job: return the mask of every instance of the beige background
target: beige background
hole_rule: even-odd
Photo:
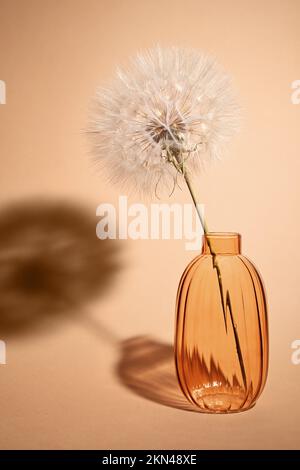
[[[291,103],[291,83],[300,77],[300,0],[184,0],[0,0],[0,78],[7,83],[7,104],[0,106],[0,194],[1,198],[0,253],[3,259],[0,280],[0,339],[7,341],[7,366],[0,366],[0,445],[1,449],[92,448],[188,448],[215,449],[300,448],[300,367],[291,363],[291,341],[300,338],[299,271],[299,160],[299,129],[300,107]],[[86,126],[88,102],[96,87],[112,75],[116,65],[138,50],[155,44],[192,46],[213,53],[233,75],[244,113],[243,130],[230,147],[229,156],[199,179],[199,185],[211,228],[220,231],[239,231],[243,237],[243,251],[256,263],[263,275],[268,292],[271,344],[270,371],[266,389],[256,407],[249,412],[230,416],[209,416],[185,411],[172,374],[170,345],[173,337],[175,295],[180,275],[193,254],[184,250],[184,241],[122,241],[103,246],[94,240],[95,208],[101,202],[117,202],[119,188],[110,187],[101,176],[97,176],[87,156],[87,144],[80,130]],[[78,261],[61,245],[53,255],[47,241],[61,240],[52,206],[59,207],[59,226],[68,242],[78,250]],[[178,192],[171,200],[188,201],[188,195]],[[44,253],[36,253],[37,242],[44,238]],[[26,234],[33,221],[37,240]],[[30,265],[30,253],[35,253],[37,266]],[[62,305],[58,305],[52,296],[62,296]],[[10,311],[16,318],[11,326]],[[7,288],[7,272],[12,276]]]

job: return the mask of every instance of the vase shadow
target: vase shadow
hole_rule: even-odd
[[[174,351],[171,345],[157,341],[146,336],[138,336],[125,340],[120,344],[121,354],[119,361],[116,367],[116,374],[121,384],[136,394],[144,398],[160,404],[166,406],[187,411],[199,412],[199,410],[189,402],[182,393],[177,380],[174,359]]]
[[[83,312],[90,301],[106,293],[120,268],[118,244],[113,240],[99,240],[96,236],[96,218],[85,208],[73,203],[60,200],[34,200],[17,202],[0,209],[0,333],[2,338],[44,330],[61,325],[64,319],[78,317]]]

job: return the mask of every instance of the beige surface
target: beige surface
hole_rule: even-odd
[[[17,237],[2,242],[12,244],[19,253],[26,242],[35,251],[34,243],[23,235],[32,215],[37,222],[45,206],[45,216],[37,227],[45,237],[57,237],[55,217],[47,205],[59,203],[62,215],[60,225],[72,239],[71,225],[64,226],[64,217],[80,227],[80,216],[88,229],[74,234],[79,256],[77,277],[72,274],[72,262],[63,251],[56,257],[40,253],[49,291],[36,300],[14,280],[11,291],[5,290],[5,267],[0,277],[1,307],[11,306],[16,318],[16,327],[8,329],[7,322],[0,320],[0,338],[7,341],[8,364],[0,367],[0,448],[62,448],[298,448],[300,441],[300,367],[291,363],[291,341],[300,338],[299,257],[299,129],[300,107],[291,103],[291,82],[300,78],[300,1],[160,0],[0,0],[0,78],[7,83],[7,104],[0,106],[1,206],[7,208],[0,225],[11,219]],[[182,406],[169,366],[171,349],[163,344],[172,342],[175,295],[179,276],[193,254],[184,250],[184,241],[124,241],[109,245],[104,251],[89,238],[93,232],[95,207],[101,202],[117,201],[120,192],[95,175],[86,155],[87,147],[80,130],[86,125],[87,104],[97,85],[112,75],[115,65],[134,52],[157,43],[193,46],[212,52],[233,75],[245,116],[244,129],[231,147],[229,156],[199,180],[211,228],[221,231],[239,231],[243,237],[243,251],[259,266],[267,287],[270,311],[271,357],[267,387],[256,408],[244,414],[229,416],[207,416],[164,405]],[[66,305],[58,305],[52,300],[59,285]],[[44,198],[37,213],[30,201],[24,210],[25,200],[40,200]],[[141,335],[150,337],[128,342],[123,349],[119,342]],[[150,351],[155,365],[143,359],[143,351]],[[76,217],[77,205],[85,205],[85,214]],[[177,193],[171,200],[187,200],[189,195]],[[167,373],[170,377],[166,386],[161,383]],[[13,200],[17,206],[14,210],[8,207]],[[121,379],[133,387],[125,387]]]

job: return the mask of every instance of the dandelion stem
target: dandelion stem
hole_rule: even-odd
[[[234,321],[229,290],[226,293],[226,300],[224,297],[224,291],[221,273],[216,254],[212,247],[211,242],[208,236],[209,232],[206,222],[200,209],[200,206],[197,200],[196,194],[187,169],[186,168],[181,171],[185,180],[187,186],[194,204],[201,223],[212,258],[213,267],[216,271],[222,307],[225,327],[226,332],[227,334],[227,317],[226,313],[228,308],[230,321],[232,325],[237,354],[241,371],[242,379],[246,391],[247,388],[247,383],[246,372],[237,328]],[[179,155],[175,156],[178,166],[182,168],[182,162]]]
[[[186,170],[183,175],[187,186],[188,188],[194,204],[203,229],[205,235],[209,234],[208,233],[208,228],[205,220],[201,212],[193,186],[190,178]],[[209,246],[210,250],[211,252],[211,246],[210,248]]]

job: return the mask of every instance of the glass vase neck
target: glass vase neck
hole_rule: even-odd
[[[210,232],[203,236],[203,246],[202,253],[205,254],[228,255],[236,255],[241,253],[241,235],[237,233],[226,233]]]

